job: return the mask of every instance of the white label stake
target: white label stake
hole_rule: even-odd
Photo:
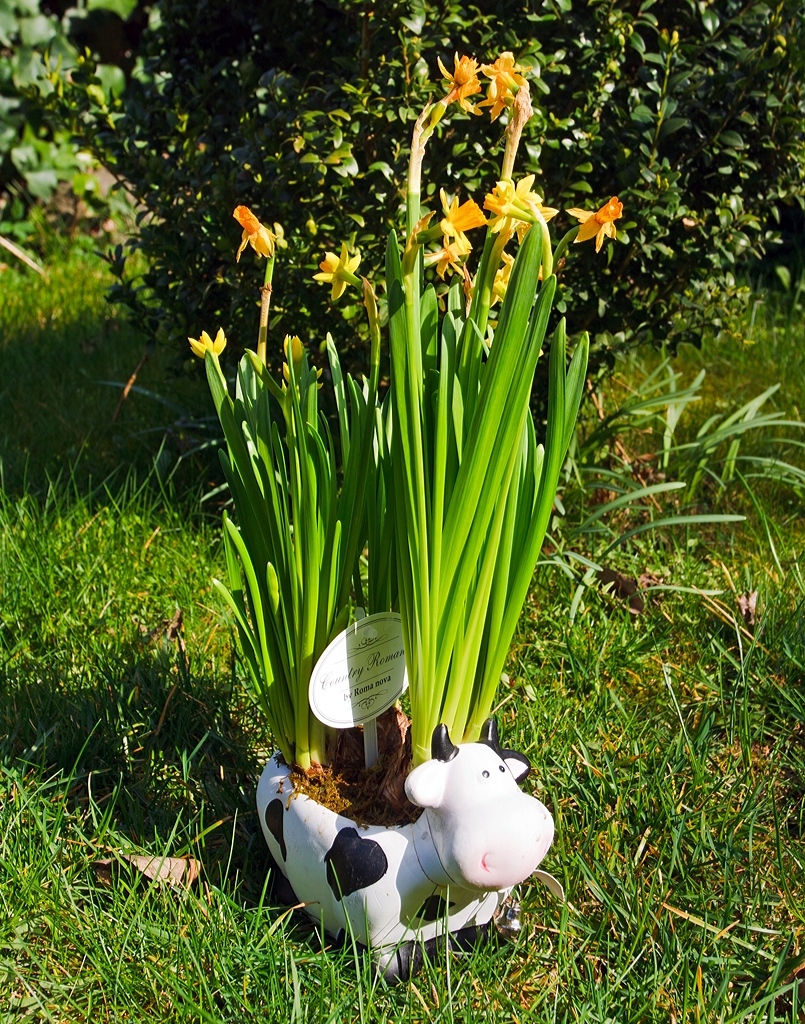
[[[366,769],[371,768],[376,762],[379,756],[379,752],[377,730],[377,715],[364,721],[363,726],[364,759]],[[356,607],[355,612],[355,620],[359,621],[367,617],[364,609],[360,607]]]
[[[404,652],[400,616],[394,613],[380,613],[363,617],[358,609],[358,619],[331,642],[314,667],[309,688],[309,704],[316,717],[325,724],[337,728],[346,728],[362,724],[364,729],[365,766],[371,767],[378,758],[376,718],[393,704],[407,687]]]
[[[377,728],[377,718],[373,718],[366,720],[363,724],[363,736],[364,748],[365,768],[371,768],[376,762],[379,755]]]

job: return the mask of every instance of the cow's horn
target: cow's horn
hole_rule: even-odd
[[[433,759],[445,762],[452,760],[458,753],[458,747],[452,743],[447,726],[443,723],[435,728],[432,735],[431,754]]]
[[[482,728],[479,742],[489,746],[498,753],[500,753],[500,747],[498,731],[494,718],[490,717],[485,722]]]

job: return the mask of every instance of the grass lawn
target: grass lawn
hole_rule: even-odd
[[[562,905],[538,884],[520,887],[523,928],[516,942],[496,941],[470,957],[443,957],[407,985],[387,989],[352,945],[332,949],[302,917],[273,905],[266,884],[267,854],[254,809],[254,785],[271,745],[244,692],[233,639],[209,580],[224,573],[215,502],[198,502],[209,481],[204,424],[182,411],[202,406],[203,382],[169,377],[171,355],[151,356],[114,423],[121,390],[99,381],[125,381],[144,354],[143,342],[102,301],[102,271],[86,256],[54,265],[49,289],[11,269],[2,274],[0,448],[4,470],[0,501],[0,1021],[277,1022],[488,1021],[492,1022],[805,1021],[805,557],[803,432],[791,425],[805,408],[805,330],[801,311],[771,301],[756,310],[751,347],[729,342],[684,352],[653,379],[657,356],[621,366],[614,382],[589,403],[560,497],[566,514],[557,518],[516,640],[498,718],[506,745],[522,748],[536,766],[532,787],[554,812],[558,837],[543,867],[563,880],[568,900]],[[130,854],[196,858],[202,874],[189,889],[148,886],[122,866],[109,885],[92,864]],[[767,426],[717,440],[718,423],[778,381],[783,385],[753,415],[776,414]],[[688,514],[744,514],[746,520],[649,529],[652,520]],[[684,479],[689,490],[660,489],[595,517],[630,486],[654,488]],[[630,613],[626,581],[643,577],[642,612]],[[617,572],[613,591],[601,588],[593,564]],[[703,368],[707,373],[688,405],[678,399]],[[753,622],[738,601],[757,591]],[[676,433],[669,433],[668,406],[680,412]],[[647,413],[628,405],[659,396]]]

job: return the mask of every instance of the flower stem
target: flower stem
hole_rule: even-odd
[[[503,230],[494,237],[494,241],[484,268],[484,272],[478,293],[478,302],[473,314],[481,336],[485,336],[487,323],[492,297],[495,278],[501,263],[503,250],[513,234],[513,230]]]
[[[365,307],[369,324],[371,342],[370,359],[370,393],[376,394],[379,377],[381,343],[380,320],[376,297],[374,290],[367,279],[363,278],[362,283]]]
[[[308,729],[309,737],[309,748],[308,753],[311,764],[323,765],[327,765],[326,746],[326,731],[325,727],[311,712]]]
[[[529,85],[526,83],[519,88],[513,104],[511,115],[506,131],[506,143],[501,170],[501,180],[508,181],[512,180],[514,164],[523,129],[533,113],[531,102]]]
[[[499,233],[496,237],[489,227],[476,279],[476,286],[468,319],[474,320],[482,336],[485,334],[495,277],[500,266],[503,250],[512,235],[512,231]],[[509,123],[506,129],[506,144],[502,163],[500,180],[512,181],[514,165],[523,129],[533,113],[529,87],[526,83],[519,88],[513,104]],[[465,329],[461,344],[462,385],[466,384],[465,374],[472,362],[478,359],[478,342]]]
[[[270,256],[267,260],[263,286],[260,288],[261,300],[260,321],[257,346],[257,356],[264,364],[266,360],[266,345],[273,274],[274,270],[275,256]]]
[[[559,261],[561,260],[570,244],[575,240],[579,230],[578,225],[569,230],[562,238],[558,244],[554,252],[553,257],[554,265],[558,265]]]
[[[430,111],[430,103],[428,103],[416,121],[412,135],[407,184],[407,213],[406,238],[410,235],[420,218],[420,209],[422,166],[427,138],[430,134],[430,130],[425,130]]]

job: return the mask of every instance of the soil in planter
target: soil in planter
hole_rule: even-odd
[[[404,785],[412,757],[409,719],[400,708],[392,707],[377,718],[379,759],[371,769],[364,768],[363,732],[359,727],[339,731],[329,767],[312,769],[308,774],[294,769],[292,776],[296,792],[301,792],[332,810],[349,817],[358,824],[388,826],[406,824],[415,820],[423,810],[410,803],[405,794]]]

